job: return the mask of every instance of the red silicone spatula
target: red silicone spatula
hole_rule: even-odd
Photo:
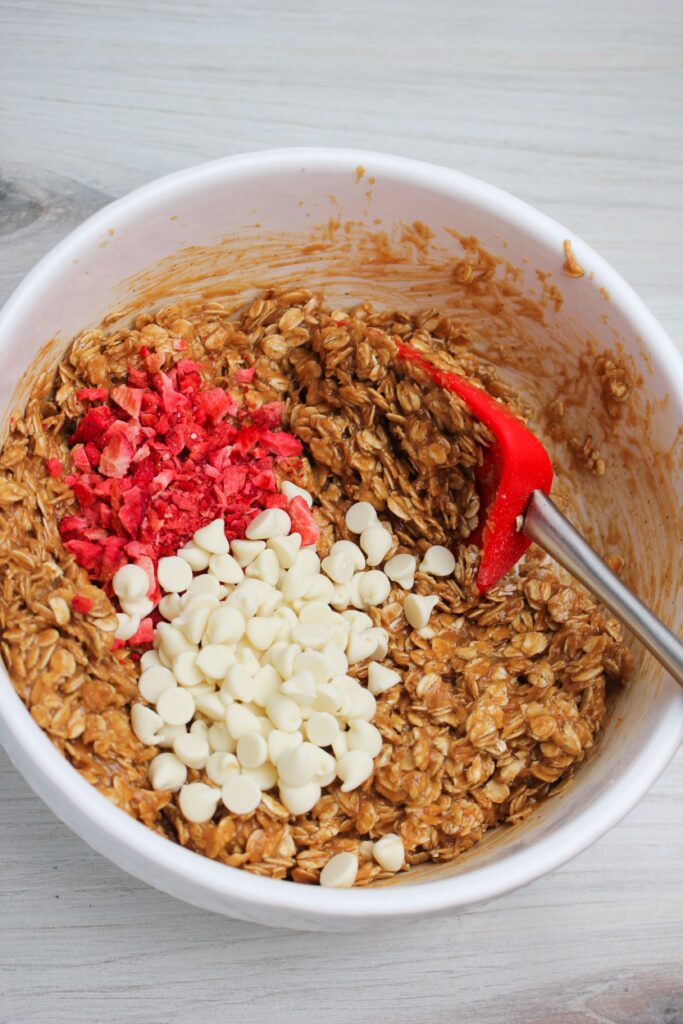
[[[470,540],[482,547],[477,586],[482,593],[491,588],[513,567],[533,540],[585,586],[626,625],[683,687],[683,644],[615,575],[563,515],[549,497],[553,474],[550,458],[542,444],[526,427],[485,391],[452,372],[440,370],[420,353],[398,339],[394,339],[400,356],[417,364],[441,387],[458,395],[493,434],[495,441],[488,449],[478,476],[481,503],[480,524]]]

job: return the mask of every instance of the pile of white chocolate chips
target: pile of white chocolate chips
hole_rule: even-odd
[[[165,748],[150,761],[149,778],[153,789],[177,792],[180,811],[189,822],[203,823],[215,816],[220,800],[232,814],[249,815],[259,806],[262,792],[277,788],[280,802],[295,816],[312,810],[324,788],[338,778],[345,793],[358,788],[370,777],[383,740],[373,723],[377,695],[401,682],[400,673],[384,664],[389,636],[383,628],[375,628],[365,609],[386,603],[393,580],[408,592],[413,585],[418,559],[403,553],[386,560],[394,539],[371,505],[361,501],[348,509],[345,524],[360,543],[340,539],[321,562],[314,546],[303,547],[286,511],[275,507],[259,513],[248,526],[245,539],[228,542],[221,518],[203,527],[175,556],[160,558],[157,571],[162,621],[154,629],[153,649],[141,655],[140,702],[132,705],[132,729],[142,743]],[[121,607],[117,637],[125,641],[153,609],[148,575],[136,564],[126,564],[114,575],[113,586]],[[354,854],[342,853],[332,857],[321,874],[321,885],[343,887],[353,885],[359,864]],[[404,864],[403,844],[397,834],[384,835],[367,850],[386,871],[398,871]],[[419,565],[421,572],[443,577],[452,573],[456,562],[450,550],[437,545],[428,550]],[[407,594],[403,611],[412,628],[425,627],[438,598]],[[368,663],[367,688],[349,674],[349,665]],[[311,507],[311,495],[288,481],[281,488],[286,497],[302,496]],[[203,771],[207,781],[187,782],[188,768]]]

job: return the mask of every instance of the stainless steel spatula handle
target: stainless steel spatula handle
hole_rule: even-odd
[[[559,510],[552,500],[537,489],[532,494],[524,520],[523,532],[550,555],[600,600],[616,617],[620,619],[666,669],[679,684],[683,687],[683,642],[659,620],[638,597],[634,595],[610,569]]]

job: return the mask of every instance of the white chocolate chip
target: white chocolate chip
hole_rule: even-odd
[[[279,580],[281,568],[276,552],[267,547],[246,569],[246,576],[259,579],[270,586],[275,587]]]
[[[300,745],[303,741],[303,737],[301,732],[297,731],[289,733],[274,728],[268,735],[267,741],[269,757],[272,762],[276,763],[281,754],[286,750],[292,749]]]
[[[358,871],[358,857],[353,853],[345,851],[333,856],[322,869],[320,876],[320,885],[324,887],[337,888],[348,888],[352,887],[356,879]]]
[[[210,644],[230,644],[237,643],[242,637],[247,629],[244,617],[238,609],[222,604],[210,613],[206,628],[206,635]]]
[[[321,601],[329,603],[334,595],[334,585],[330,579],[322,575],[316,575],[311,583],[305,594],[306,601]]]
[[[131,722],[133,731],[138,739],[144,744],[149,745],[155,745],[158,730],[164,725],[163,720],[161,716],[151,709],[141,704],[134,704],[131,709]]]
[[[217,579],[220,583],[235,584],[241,582],[244,577],[244,572],[234,557],[229,554],[212,554],[209,560],[209,573]]]
[[[318,685],[327,682],[331,675],[330,668],[321,652],[311,651],[305,651],[295,657],[295,670],[297,674],[303,672],[310,672],[313,677],[314,681]]]
[[[246,667],[242,665],[236,664],[229,667],[225,675],[225,681],[221,688],[221,694],[226,693],[233,699],[248,703],[254,699],[255,693],[254,679]]]
[[[209,740],[189,732],[176,737],[172,748],[177,758],[186,766],[197,770],[205,767],[210,753]]]
[[[371,662],[368,667],[368,688],[372,694],[376,696],[382,693],[401,682],[401,677],[398,672],[376,662]]]
[[[343,619],[347,622],[352,633],[361,633],[373,628],[373,623],[371,617],[362,611],[354,610],[348,610],[341,613]]]
[[[208,551],[191,541],[177,552],[178,556],[187,562],[191,569],[195,572],[203,572],[208,568],[210,556]]]
[[[322,569],[333,582],[337,584],[348,584],[354,575],[354,566],[352,558],[342,552],[335,554],[331,554],[322,560],[321,565]]]
[[[206,679],[219,680],[224,679],[228,670],[235,662],[234,654],[225,646],[218,644],[209,644],[200,651],[196,658],[196,667]]]
[[[288,513],[281,509],[273,508],[263,510],[250,522],[245,531],[247,540],[266,540],[279,536],[286,536],[290,533],[291,521]]]
[[[162,589],[168,593],[180,593],[186,591],[192,582],[193,576],[192,569],[187,561],[177,556],[162,557],[157,564],[157,578]]]
[[[183,599],[183,603],[193,601],[196,597],[203,596],[209,596],[217,599],[221,599],[221,586],[218,580],[213,576],[208,573],[204,573],[194,578],[186,594]]]
[[[240,773],[239,764],[235,754],[230,752],[217,750],[209,755],[206,764],[206,773],[208,778],[217,785],[223,786],[228,779],[232,776]]]
[[[388,633],[383,627],[374,627],[366,631],[365,636],[373,639],[376,645],[373,657],[380,660],[386,657],[388,650]]]
[[[260,732],[259,723],[256,714],[244,705],[238,703],[234,703],[225,710],[225,721],[229,732],[233,739],[238,740],[247,733]]]
[[[138,684],[139,691],[142,697],[150,703],[156,703],[162,693],[166,690],[176,686],[176,679],[173,672],[166,668],[161,666],[154,666],[147,669],[141,674]]]
[[[313,575],[319,574],[321,570],[321,561],[315,550],[311,548],[302,549],[296,559],[296,566],[307,571]]]
[[[372,505],[366,502],[360,502],[352,505],[346,513],[345,520],[347,528],[351,533],[358,534],[362,534],[364,530],[373,525],[377,522],[377,515],[376,511]]]
[[[366,556],[368,565],[373,566],[377,566],[383,561],[393,544],[393,539],[391,533],[384,527],[377,523],[366,528],[362,533],[360,537],[360,545]]]
[[[128,615],[140,619],[144,618],[151,614],[154,608],[154,603],[144,595],[134,600],[120,600],[122,610]]]
[[[176,656],[184,651],[195,651],[195,645],[188,641],[181,630],[169,623],[162,622],[157,625],[155,632],[155,643],[158,639],[160,651],[168,658],[172,661]]]
[[[333,544],[330,550],[330,556],[342,555],[351,559],[355,571],[360,571],[364,569],[366,562],[364,554],[358,544],[348,540],[340,540]]]
[[[284,682],[280,688],[281,692],[286,696],[294,700],[297,704],[306,706],[311,704],[315,698],[316,690],[314,679],[310,672],[304,671],[293,675]]]
[[[365,606],[375,607],[381,605],[388,598],[391,587],[390,582],[386,575],[380,570],[375,569],[362,574],[358,582],[358,592],[362,601]]]
[[[303,650],[321,650],[327,642],[328,638],[328,632],[324,625],[317,623],[301,623],[291,629],[291,642],[298,644]]]
[[[412,628],[417,629],[423,628],[428,622],[434,607],[438,601],[438,596],[424,596],[411,594],[406,597],[403,607],[405,617]]]
[[[184,817],[189,821],[195,823],[205,823],[212,818],[216,810],[221,795],[220,790],[200,782],[195,782],[183,786],[180,791],[179,798],[179,806]]]
[[[403,590],[409,590],[413,587],[417,563],[417,559],[413,556],[408,554],[399,554],[394,556],[385,563],[384,570],[389,579],[397,583]]]
[[[313,499],[309,492],[303,488],[289,481],[284,481],[280,487],[281,493],[290,501],[297,496],[303,498],[311,508],[313,504]]]
[[[195,701],[196,710],[214,722],[222,722],[225,716],[226,710],[225,705],[218,694],[214,692],[210,692],[197,697]]]
[[[125,613],[117,613],[117,618],[118,624],[114,636],[117,640],[125,641],[133,637],[140,627],[140,618],[136,615],[129,615]]]
[[[366,781],[372,773],[373,767],[372,757],[363,750],[350,750],[337,760],[337,775],[343,781],[342,792],[349,792],[356,789]]]
[[[218,604],[217,599],[207,596],[197,598],[187,605],[181,614],[173,620],[173,626],[181,630],[186,639],[193,645],[197,645],[201,642],[214,602]]]
[[[344,701],[344,694],[340,687],[332,683],[323,683],[317,687],[315,698],[312,704],[314,711],[325,712],[332,714],[337,714],[340,710]]]
[[[435,576],[444,577],[452,574],[455,568],[456,562],[455,557],[449,549],[441,545],[434,545],[427,550],[419,566],[420,571]]]
[[[187,731],[184,725],[178,725],[163,723],[157,734],[157,745],[163,748],[172,748],[176,739]]]
[[[382,747],[382,738],[378,729],[369,722],[361,719],[354,719],[349,722],[349,728],[346,738],[349,751],[363,751],[373,758],[377,757]]]
[[[270,538],[267,543],[267,547],[274,552],[282,569],[289,569],[294,565],[301,546],[301,537],[299,533],[294,533],[287,536],[283,536]]]
[[[130,563],[118,569],[112,580],[112,585],[114,592],[121,601],[134,601],[139,598],[145,597],[149,588],[149,581],[146,573],[140,566]]]
[[[298,654],[301,653],[301,648],[296,644],[284,641],[278,641],[271,649],[266,656],[267,660],[271,663],[283,679],[287,679],[294,675],[295,669],[295,661]]]
[[[265,664],[258,669],[253,678],[253,698],[254,702],[262,707],[265,707],[268,699],[280,690],[280,677],[278,671],[271,665]]]
[[[340,732],[335,738],[332,743],[332,748],[335,758],[339,758],[348,751],[348,746],[346,734],[345,732]]]
[[[350,601],[350,588],[349,584],[335,584],[332,597],[330,601],[331,606],[336,609],[343,609],[347,608]]]
[[[268,748],[266,740],[260,732],[258,733],[247,733],[241,736],[237,742],[236,753],[241,765],[248,768],[254,768],[258,767],[264,763],[268,756]]]
[[[261,801],[261,790],[255,780],[245,775],[232,775],[225,783],[222,790],[222,800],[228,810],[235,814],[242,815],[250,814],[255,811]]]
[[[314,712],[310,717],[305,724],[306,735],[311,742],[319,747],[323,747],[331,745],[339,732],[339,724],[334,715],[327,712]]]
[[[394,833],[388,833],[375,842],[372,847],[372,855],[379,865],[385,870],[393,872],[399,871],[404,864],[405,856],[404,846],[400,837]]]
[[[275,767],[270,761],[266,761],[261,765],[255,768],[242,768],[242,775],[253,780],[261,791],[267,791],[277,784],[277,773]]]
[[[299,729],[302,720],[300,706],[289,697],[277,693],[267,698],[265,706],[267,715],[276,728],[286,732],[293,732]]]
[[[284,600],[291,602],[303,598],[315,578],[313,573],[307,568],[299,565],[296,563],[287,571],[280,587],[281,592]]]
[[[328,669],[331,676],[343,675],[347,672],[348,666],[348,660],[343,648],[337,644],[330,642],[325,645],[321,652],[327,663]]]
[[[168,594],[159,601],[159,609],[164,618],[168,618],[169,622],[179,614],[182,610],[182,603],[179,594]]]
[[[152,787],[155,791],[166,790],[177,792],[185,783],[187,776],[187,768],[174,753],[166,752],[159,754],[153,758],[148,767],[148,776]]]
[[[228,727],[224,721],[215,721],[208,730],[207,737],[211,750],[215,752],[225,752],[234,753],[236,749],[236,741],[231,734]]]
[[[156,702],[156,710],[166,724],[173,725],[184,725],[191,720],[195,712],[195,702],[190,693],[183,689],[176,687],[164,690]]]
[[[227,554],[229,550],[229,546],[228,541],[225,535],[225,525],[223,519],[218,518],[194,533],[193,538],[194,543],[198,546],[211,554]]]
[[[266,547],[265,541],[261,540],[245,540],[241,539],[232,541],[231,548],[232,554],[239,565],[243,569],[251,563]]]
[[[280,628],[281,620],[272,617],[256,616],[247,621],[246,626],[246,633],[249,640],[253,647],[260,651],[266,651],[274,642],[278,634]]]
[[[371,694],[369,690],[358,684],[345,694],[342,709],[344,716],[347,720],[358,719],[362,719],[369,722],[373,719],[376,713],[376,698]]]
[[[277,759],[276,763],[279,779],[286,785],[295,787],[302,786],[313,779],[317,766],[317,761],[314,753],[315,747],[310,743],[304,742],[283,751]]]
[[[145,671],[149,668],[162,665],[157,652],[153,650],[148,650],[143,653],[140,660],[140,666],[143,671]]]
[[[368,635],[369,630],[365,633],[358,633],[352,632],[349,637],[346,653],[350,665],[356,664],[366,659],[374,656],[377,647],[376,638]]]
[[[320,798],[321,794],[321,786],[312,780],[301,786],[291,786],[280,783],[279,788],[280,800],[291,814],[296,816],[307,813],[313,808]]]

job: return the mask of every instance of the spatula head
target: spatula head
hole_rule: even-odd
[[[481,559],[476,583],[481,594],[488,590],[514,567],[531,543],[522,532],[523,520],[532,492],[537,489],[549,494],[553,476],[552,466],[548,453],[534,434],[499,402],[483,390],[453,372],[440,370],[421,354],[395,338],[399,356],[416,363],[441,387],[458,395],[468,406],[474,415],[486,425],[494,436],[494,442],[486,451],[477,475],[480,504],[480,523],[469,539],[481,547]]]

